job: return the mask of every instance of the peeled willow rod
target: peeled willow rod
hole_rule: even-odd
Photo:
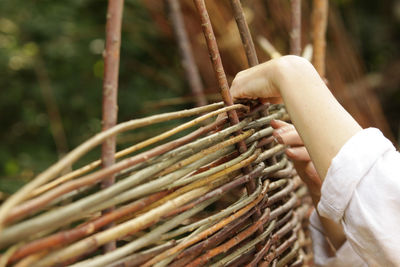
[[[253,179],[259,175],[264,167],[264,163],[260,163],[252,172],[246,175],[242,175],[241,177],[237,178],[230,182],[225,184],[201,197],[195,201],[184,206],[174,211],[167,215],[169,216],[173,214],[181,212],[191,208],[207,199],[212,197],[216,195],[220,195],[229,191],[238,186],[242,185],[242,184],[247,182],[249,179]],[[251,149],[247,150],[251,152]],[[246,153],[242,154],[243,155]]]
[[[202,225],[215,223],[226,218],[228,216],[242,209],[246,206],[253,202],[259,195],[263,191],[260,184],[253,193],[249,196],[244,195],[237,201],[233,204],[219,212],[211,216],[198,221],[193,223],[189,225],[183,226],[164,235],[163,238],[168,239],[185,233],[196,229]]]
[[[156,247],[143,251],[130,255],[110,265],[110,267],[119,267],[138,266],[142,263],[148,260],[157,255],[161,252],[169,248],[170,248],[176,244],[176,240],[171,240],[171,241]]]
[[[158,142],[179,132],[194,126],[210,118],[233,108],[234,107],[224,107],[218,110],[209,112],[206,114],[172,129],[166,132],[154,137],[134,145],[130,147],[120,151],[115,154],[115,158],[120,158],[132,153],[138,150],[154,143]],[[34,191],[32,195],[40,194],[48,190],[61,183],[72,179],[78,176],[88,172],[101,165],[101,160],[97,160],[72,172],[61,177],[51,183],[45,185],[38,189]],[[248,107],[241,105],[240,107],[235,105],[237,109],[242,109],[246,110]]]
[[[198,187],[203,186],[214,181],[222,176],[234,171],[242,168],[245,166],[247,166],[257,158],[260,152],[256,150],[255,154],[246,159],[241,162],[226,169],[208,177],[204,179],[195,182],[181,188],[175,191],[169,195],[158,201],[149,206],[148,209],[150,209],[155,206],[160,204],[181,194]]]
[[[266,209],[263,214],[259,219],[259,220],[249,227],[241,232],[236,236],[224,243],[219,246],[212,249],[208,251],[203,255],[186,266],[190,267],[194,267],[205,264],[212,258],[222,253],[224,253],[244,240],[250,237],[254,233],[256,232],[259,227],[267,222],[269,218],[269,213],[270,213],[269,209]]]
[[[31,214],[35,211],[61,195],[81,187],[85,185],[90,185],[95,183],[105,177],[104,173],[114,173],[126,168],[128,165],[131,166],[138,163],[148,159],[149,152],[148,153],[140,154],[130,158],[121,161],[109,168],[101,171],[99,171],[61,185],[50,191],[49,191],[38,197],[30,200],[18,206],[10,212],[6,221],[8,222],[27,215]],[[152,151],[159,151],[166,152],[164,148],[169,144],[165,144],[158,148],[153,149]],[[171,142],[172,145],[177,144],[177,142]],[[177,127],[178,131],[182,128]],[[186,122],[183,126],[187,126]],[[233,107],[227,107],[228,109]],[[171,145],[169,148],[173,148]],[[177,129],[172,129],[174,131]],[[189,123],[193,123],[193,121]]]
[[[238,249],[234,251],[222,259],[215,263],[209,266],[215,267],[220,266],[224,266],[230,262],[233,261],[238,257],[252,248],[257,244],[266,238],[273,230],[275,226],[276,220],[272,220],[262,234],[258,236]]]
[[[93,148],[100,144],[109,137],[117,134],[121,132],[163,121],[185,117],[207,112],[211,110],[214,110],[222,106],[222,103],[217,103],[206,106],[184,111],[173,112],[130,121],[122,123],[111,128],[96,135],[79,146],[70,152],[64,157],[45,171],[40,174],[30,182],[24,186],[18,191],[7,199],[0,208],[0,232],[2,231],[6,217],[11,209],[29,197],[32,191],[41,185],[55,178],[66,166],[70,166],[78,160],[82,156]]]
[[[127,234],[135,232],[140,230],[147,226],[150,222],[153,223],[157,221],[170,210],[180,206],[201,195],[207,192],[207,188],[199,188],[186,193],[138,217],[96,234],[55,252],[47,256],[34,265],[40,267],[50,266],[58,262],[67,260],[82,254],[85,252],[98,247],[112,240],[114,240]]]
[[[224,162],[209,169],[199,173],[197,173],[187,178],[178,180],[168,186],[167,188],[170,189],[189,184],[197,180],[202,179],[215,173],[221,171],[234,165],[240,162],[246,158],[252,153],[253,153],[254,149],[251,148],[249,150],[239,156],[236,154],[237,157],[227,162]],[[258,145],[257,144],[256,142],[255,144],[253,144],[254,148]],[[230,156],[234,153],[227,155]]]
[[[113,204],[117,204],[113,201],[123,196],[120,193],[129,189],[146,179],[183,158],[210,145],[214,142],[219,142],[229,135],[241,128],[248,122],[243,121],[238,124],[225,129],[221,131],[205,137],[167,153],[160,157],[161,161],[153,164],[141,170],[108,188],[86,197],[54,211],[50,211],[15,225],[6,228],[0,236],[0,248],[13,242],[24,239],[30,233],[35,233],[46,229],[59,227],[77,219],[82,218],[82,213],[87,210],[99,205],[109,200]],[[116,166],[123,169],[130,166],[135,157],[121,161],[108,169],[114,170]],[[86,179],[97,179],[99,175],[103,175],[107,169],[88,176]],[[125,200],[130,200],[129,197]]]
[[[111,263],[116,261],[129,254],[136,251],[141,248],[159,239],[159,236],[163,233],[175,227],[180,224],[186,219],[201,211],[206,207],[217,200],[219,197],[214,197],[192,209],[180,214],[157,227],[145,235],[125,245],[110,253],[93,258],[74,265],[72,267],[101,267],[106,266]],[[187,239],[185,239],[181,242],[183,242]]]
[[[241,217],[237,220],[232,222],[216,233],[208,238],[186,249],[180,253],[177,257],[177,259],[182,259],[182,262],[185,258],[188,263],[193,255],[195,257],[203,251],[216,246],[226,240],[232,233],[234,234],[242,229],[249,221],[249,217],[255,213],[255,208]]]
[[[264,181],[262,192],[258,195],[256,199],[246,206],[235,213],[219,222],[200,234],[185,242],[183,242],[172,248],[162,253],[156,257],[149,261],[144,264],[143,267],[148,267],[157,262],[163,259],[180,251],[189,246],[194,244],[199,241],[206,238],[212,234],[219,230],[231,222],[237,219],[246,213],[253,208],[260,202],[261,202],[265,195],[268,187],[269,181]]]
[[[24,245],[13,254],[9,261],[11,262],[22,258],[34,253],[61,245],[70,243],[95,232],[103,226],[126,215],[137,211],[168,194],[168,191],[162,191],[136,201],[130,204],[120,207],[112,212],[71,229],[62,231],[46,237],[36,240]]]

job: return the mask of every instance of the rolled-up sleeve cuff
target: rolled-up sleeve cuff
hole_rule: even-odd
[[[360,181],[367,173],[381,155],[393,148],[392,143],[387,139],[383,135],[377,128],[368,128],[357,133],[346,142],[332,161],[321,189],[321,199],[318,205],[318,210],[321,215],[337,222],[343,217],[344,210],[348,205],[353,193]]]

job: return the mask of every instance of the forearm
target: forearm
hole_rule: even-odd
[[[300,135],[308,151],[320,177],[324,179],[331,162],[345,142],[362,128],[338,102],[331,93],[310,63],[298,57],[286,57],[278,60],[274,64],[274,82],[282,97],[292,121]]]

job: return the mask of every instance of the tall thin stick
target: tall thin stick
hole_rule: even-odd
[[[253,40],[246,20],[240,0],[232,0],[230,1],[233,11],[235,20],[239,31],[243,46],[245,51],[249,66],[250,67],[256,66],[259,62],[257,56]],[[255,223],[261,216],[261,212],[257,206],[255,214],[252,218]],[[261,223],[259,229],[258,234],[262,234],[263,230],[263,226]],[[251,189],[252,185],[247,182],[247,188]]]
[[[169,10],[169,16],[172,23],[172,27],[178,43],[181,56],[182,60],[182,64],[188,80],[191,89],[196,101],[196,106],[203,106],[207,104],[207,100],[206,99],[203,91],[203,87],[199,71],[195,62],[189,39],[185,27],[179,0],[166,0]]]
[[[291,54],[296,55],[300,55],[301,53],[301,0],[291,0],[291,27],[292,27],[290,35],[290,46]]]
[[[216,77],[218,81],[220,92],[224,102],[228,106],[233,105],[232,97],[229,91],[229,87],[225,72],[223,67],[221,58],[215,36],[208,13],[206,7],[204,0],[194,0],[194,3],[200,16],[203,31],[206,41]],[[227,113],[231,124],[232,125],[239,123],[239,119],[236,111],[233,110]],[[255,188],[254,180],[250,180],[246,185],[246,188],[249,193],[253,192]],[[238,146],[240,153],[244,153],[247,149],[245,142],[239,142]],[[245,173],[248,173],[252,170],[248,167],[244,169]]]
[[[244,48],[247,58],[249,66],[250,67],[254,67],[252,66],[258,65],[259,62],[257,57],[255,48],[253,40],[251,36],[249,28],[245,18],[244,14],[240,0],[230,0],[233,9],[234,15],[239,31]]]
[[[312,21],[313,43],[313,59],[312,57],[313,64],[316,69],[321,77],[325,78],[325,61],[326,41],[325,37],[326,33],[328,16],[328,4],[329,6],[328,0],[313,0]]]
[[[107,12],[106,35],[106,44],[104,56],[104,69],[103,92],[103,104],[102,108],[103,112],[102,116],[103,130],[106,130],[116,125],[117,121],[118,108],[117,99],[120,55],[121,35],[121,29],[124,0],[109,0]],[[103,168],[107,168],[115,163],[114,155],[116,150],[116,141],[115,136],[110,136],[102,145],[101,159]],[[112,185],[115,181],[115,176],[114,174],[102,181],[101,186],[102,188],[106,188]],[[104,252],[113,251],[116,247],[115,241],[113,241],[104,245]],[[102,211],[103,214],[107,213],[113,210],[113,207]],[[107,228],[112,227],[113,223],[104,227]]]

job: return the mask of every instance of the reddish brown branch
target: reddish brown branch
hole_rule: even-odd
[[[253,40],[251,36],[249,28],[245,18],[244,14],[240,0],[230,0],[234,14],[234,15],[239,31],[244,48],[247,58],[249,66],[250,67],[251,67],[259,64]]]
[[[264,224],[268,221],[270,212],[269,213],[269,209],[267,209],[257,222],[253,223],[251,226],[244,230],[236,236],[229,240],[223,244],[209,251],[189,264],[188,266],[192,267],[202,265],[200,264],[205,264],[212,258],[219,254],[226,252],[231,248],[235,246],[253,234],[259,227],[259,226]]]
[[[269,239],[266,243],[255,255],[252,261],[245,266],[247,267],[256,267],[260,261],[269,250],[271,246],[271,239]]]
[[[186,74],[192,92],[196,99],[197,106],[203,106],[208,104],[203,91],[203,87],[200,75],[193,54],[191,46],[185,27],[184,20],[182,14],[180,5],[179,0],[166,0],[169,10],[169,16],[172,23],[172,27],[178,43],[181,56],[182,60],[182,65]]]
[[[34,253],[38,252],[59,246],[68,244],[93,233],[100,229],[102,227],[126,215],[131,214],[162,198],[171,191],[162,191],[141,199],[117,209],[89,222],[69,230],[59,232],[50,236],[34,241],[25,245],[16,251],[10,259],[10,262],[20,259]]]
[[[243,46],[245,51],[249,66],[250,67],[256,66],[259,62],[257,56],[253,40],[244,14],[240,0],[231,0],[230,2],[232,7],[235,20],[239,31]],[[246,189],[247,187],[248,192],[252,192],[254,189],[254,183],[252,184],[251,182],[246,184]],[[261,213],[258,209],[253,217],[253,220],[256,221],[261,217]],[[263,231],[263,226],[261,223],[258,233],[260,235]],[[249,171],[248,169],[244,172]]]
[[[6,220],[7,223],[24,217],[35,212],[58,197],[75,189],[94,184],[101,180],[122,170],[130,167],[134,165],[145,161],[153,157],[167,152],[189,142],[202,135],[210,131],[215,129],[220,125],[225,123],[225,120],[221,120],[200,128],[186,136],[180,138],[137,155],[126,159],[106,169],[87,175],[75,180],[63,184],[55,189],[27,202],[18,206],[12,210]]]
[[[206,8],[204,0],[194,0],[195,5],[200,16],[201,24],[208,48],[214,70],[219,86],[221,95],[226,106],[233,105],[233,101],[231,95],[229,91],[229,87],[225,72],[223,67],[221,58],[216,40],[215,35],[213,31],[210,19]],[[239,124],[239,120],[236,110],[228,111],[228,115],[231,125]],[[249,194],[253,192],[255,188],[254,180],[248,180],[250,181],[246,184],[246,188]],[[238,147],[241,154],[248,150],[247,149],[246,145],[243,141],[238,143]],[[244,169],[244,173],[248,173],[252,170],[248,167]]]
[[[174,215],[182,212],[194,207],[202,202],[207,200],[218,195],[221,195],[243,184],[248,182],[249,180],[259,176],[264,168],[266,166],[262,163],[257,167],[250,173],[246,175],[236,178],[231,182],[228,183],[206,194],[192,202],[177,209],[171,212],[165,216],[165,217]]]
[[[327,26],[329,4],[328,0],[313,0],[312,21],[313,45],[313,62],[314,66],[322,78],[326,77],[325,76],[325,62],[326,44],[326,40],[325,38]]]
[[[301,0],[291,0],[291,27],[292,27],[290,35],[290,53],[294,55],[300,55],[301,53]]]
[[[178,255],[177,259],[192,258],[194,254],[197,256],[202,252],[210,248],[212,248],[223,242],[227,238],[235,234],[246,225],[249,223],[249,217],[254,214],[256,209],[252,209],[246,214],[241,217],[237,220],[232,222],[223,228],[223,229],[212,236],[197,244],[187,249]]]
[[[106,33],[106,43],[104,57],[104,69],[103,92],[103,104],[102,109],[103,113],[102,118],[103,130],[106,130],[116,125],[117,121],[118,106],[117,103],[118,81],[120,56],[121,32],[122,17],[124,0],[109,0],[107,12]],[[101,159],[103,168],[107,168],[115,163],[114,155],[116,150],[116,143],[115,136],[112,136],[105,140],[105,141],[102,145]],[[106,188],[112,185],[115,180],[115,175],[110,175],[107,179],[103,180],[101,184],[102,188]],[[116,248],[115,241],[113,241],[104,245],[105,252],[114,250]],[[111,207],[101,212],[106,213],[111,211],[114,207]],[[109,225],[104,228],[113,227]]]
[[[176,240],[172,240],[172,241],[162,245],[158,248],[149,249],[148,251],[140,252],[129,256],[111,265],[110,267],[128,267],[141,266],[139,265],[154,257],[160,253],[176,245]]]
[[[205,5],[204,0],[193,0],[200,16],[202,28],[206,41],[214,70],[218,83],[221,95],[226,106],[233,105],[232,97],[229,91],[229,87],[225,72],[223,67],[221,58],[215,36],[208,13]],[[236,111],[232,110],[228,114],[231,124],[231,125],[236,125],[239,121]]]

